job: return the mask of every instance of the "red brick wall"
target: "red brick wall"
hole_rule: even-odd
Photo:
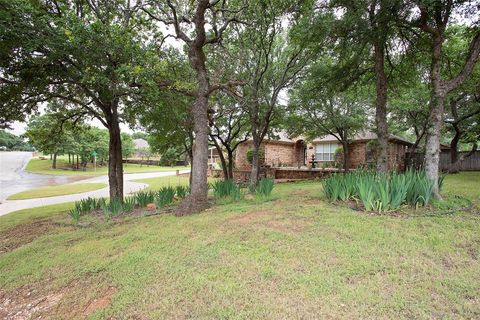
[[[265,158],[264,164],[270,166],[292,166],[296,165],[295,148],[294,144],[268,141],[263,143],[260,148],[264,152]],[[253,148],[251,140],[237,146],[235,158],[235,168],[242,170],[250,170],[251,166],[246,157],[248,151]]]
[[[265,164],[274,167],[288,166],[292,166],[296,165],[296,161],[295,144],[288,144],[273,142],[269,142],[265,144]]]
[[[353,169],[357,168],[366,164],[366,142],[354,142],[349,145],[349,169]]]
[[[250,140],[239,145],[236,150],[235,157],[235,168],[241,170],[250,170],[251,166],[247,160],[246,155],[247,155],[247,151],[252,148],[252,142],[251,144]]]
[[[350,143],[349,148],[349,169],[355,169],[364,166],[368,166],[367,157],[367,145],[368,141],[360,141],[356,142]],[[406,150],[405,146],[394,142],[389,142],[389,160],[388,165],[390,170],[404,170],[405,166],[405,156]],[[307,154],[308,152],[308,161],[312,160],[311,159],[311,155],[315,153],[315,148],[313,144],[309,144]],[[372,152],[373,156],[370,162],[375,163],[376,156],[375,145],[372,145]],[[321,167],[322,163],[320,162],[315,166]],[[309,148],[313,146],[313,150]]]
[[[304,152],[294,145],[285,143],[268,141],[262,144],[260,148],[264,150],[265,158],[265,165],[274,167],[285,166],[294,167],[303,165],[303,158],[299,160],[298,152]],[[366,159],[367,141],[354,142],[349,145],[350,169],[354,169],[363,166],[367,165]],[[405,156],[406,150],[405,146],[394,142],[389,142],[389,170],[404,170],[405,166]],[[246,158],[247,151],[252,148],[252,142],[248,141],[238,146],[235,158],[235,168],[241,170],[250,170],[251,166],[248,162]],[[306,160],[307,166],[312,167],[310,162],[315,152],[315,148],[314,144],[307,144],[307,158]],[[373,157],[371,161],[375,163],[375,146],[373,146]],[[318,162],[315,167],[322,168],[322,162]]]

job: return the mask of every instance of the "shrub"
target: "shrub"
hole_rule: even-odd
[[[263,197],[267,197],[270,196],[272,191],[274,187],[274,180],[269,178],[264,178],[266,177],[262,178],[261,178],[256,188],[255,189],[255,193]]]
[[[155,199],[155,194],[151,191],[139,191],[134,194],[135,202],[141,207],[146,207],[149,203],[153,203]]]
[[[69,211],[69,215],[77,222],[79,221],[81,216],[85,215],[95,210],[97,210],[101,208],[105,203],[105,199],[103,198],[95,198],[87,197],[89,198],[81,199],[81,200],[74,203],[74,208]]]
[[[155,195],[155,203],[158,207],[162,207],[173,202],[176,191],[174,187],[168,186],[169,187],[164,187],[159,190]]]
[[[322,181],[323,188],[326,195],[329,199],[333,201],[340,200],[344,201],[350,198],[355,195],[358,191],[358,187],[356,183],[357,176],[361,174],[360,172],[354,173],[350,172],[342,175],[338,174],[332,175]]]
[[[110,201],[108,202],[110,203],[105,203],[102,208],[104,215],[108,218],[112,217],[117,216],[124,212],[124,207],[122,201],[118,199],[114,199]]]
[[[123,212],[130,212],[134,209],[136,204],[136,200],[134,196],[128,196],[130,197],[125,197],[123,204]]]
[[[180,185],[176,187],[176,194],[178,198],[182,199],[186,197],[189,193],[189,187],[187,186],[182,186]]]
[[[240,188],[241,187],[232,180],[219,180],[212,183],[212,187],[214,191],[214,196],[217,198],[225,198],[229,197],[233,200],[235,201],[240,200],[242,196]]]
[[[340,200],[345,201],[351,199],[356,200],[360,200],[367,211],[377,211],[382,212],[395,210],[406,204],[416,207],[426,205],[430,202],[433,188],[433,184],[426,176],[424,171],[407,170],[405,173],[401,173],[378,174],[372,171],[359,171],[342,174],[335,174],[321,181],[322,183],[325,196],[332,201]]]
[[[69,215],[71,216],[74,221],[78,223],[80,219],[81,215],[82,217],[82,212],[75,206],[74,208],[69,211]]]

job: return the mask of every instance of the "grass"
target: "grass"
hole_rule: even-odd
[[[86,171],[78,170],[72,170],[68,162],[68,158],[62,157],[57,158],[57,169],[51,169],[52,161],[50,160],[42,160],[38,158],[34,158],[30,160],[26,167],[26,171],[33,173],[59,175],[104,175],[108,173],[108,166],[98,167],[95,171],[91,163],[87,167]],[[191,167],[185,166],[164,167],[156,166],[150,166],[135,164],[124,164],[124,173],[136,173],[157,172],[164,171],[187,170]]]
[[[469,198],[474,201],[480,204],[480,171],[473,171],[471,172],[463,172],[459,174],[451,174],[446,176],[444,185],[444,189],[446,194],[454,194]]]
[[[74,184],[67,184],[55,186],[49,186],[36,188],[25,191],[11,195],[6,199],[11,200],[20,200],[36,198],[52,197],[57,196],[73,194],[86,192],[101,189],[107,187],[108,185],[104,183],[76,183]]]
[[[480,231],[480,216],[473,212],[458,212],[446,215],[431,209],[423,209],[401,218],[389,216],[371,216],[323,200],[319,182],[276,184],[270,201],[254,199],[214,206],[204,213],[180,218],[170,215],[131,218],[117,222],[100,222],[93,220],[83,225],[74,225],[66,213],[71,204],[19,211],[0,218],[0,296],[8,296],[13,302],[9,305],[25,309],[36,299],[48,297],[37,305],[44,318],[126,318],[172,319],[177,318],[229,319],[379,318],[383,319],[478,318],[480,314]],[[469,197],[478,197],[479,182],[464,173],[447,177],[445,184],[446,193],[452,194],[458,184]],[[35,231],[41,226],[42,232],[26,238],[28,226]]]

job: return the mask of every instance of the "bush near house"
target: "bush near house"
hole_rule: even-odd
[[[397,210],[403,205],[409,205],[413,207],[425,206],[430,202],[432,195],[433,183],[426,176],[424,171],[408,170],[404,173],[393,172],[388,174],[379,174],[373,171],[357,171],[344,174],[338,174],[330,176],[322,181],[323,189],[326,197],[332,201],[338,201],[359,200],[366,211],[372,211],[383,212]],[[443,177],[439,182],[441,187],[443,183]]]

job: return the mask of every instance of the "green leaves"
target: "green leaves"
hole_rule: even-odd
[[[378,174],[372,171],[359,171],[342,174],[334,174],[322,180],[323,190],[326,197],[332,201],[337,201],[360,200],[365,210],[370,211],[386,212],[399,209],[403,205],[410,205],[414,207],[425,206],[430,202],[432,196],[433,182],[428,179],[424,171],[407,170],[405,173]]]
[[[213,189],[215,197],[219,199],[225,198],[229,198],[234,201],[237,201],[241,199],[242,195],[240,188],[241,187],[232,180],[217,180],[211,185]]]

